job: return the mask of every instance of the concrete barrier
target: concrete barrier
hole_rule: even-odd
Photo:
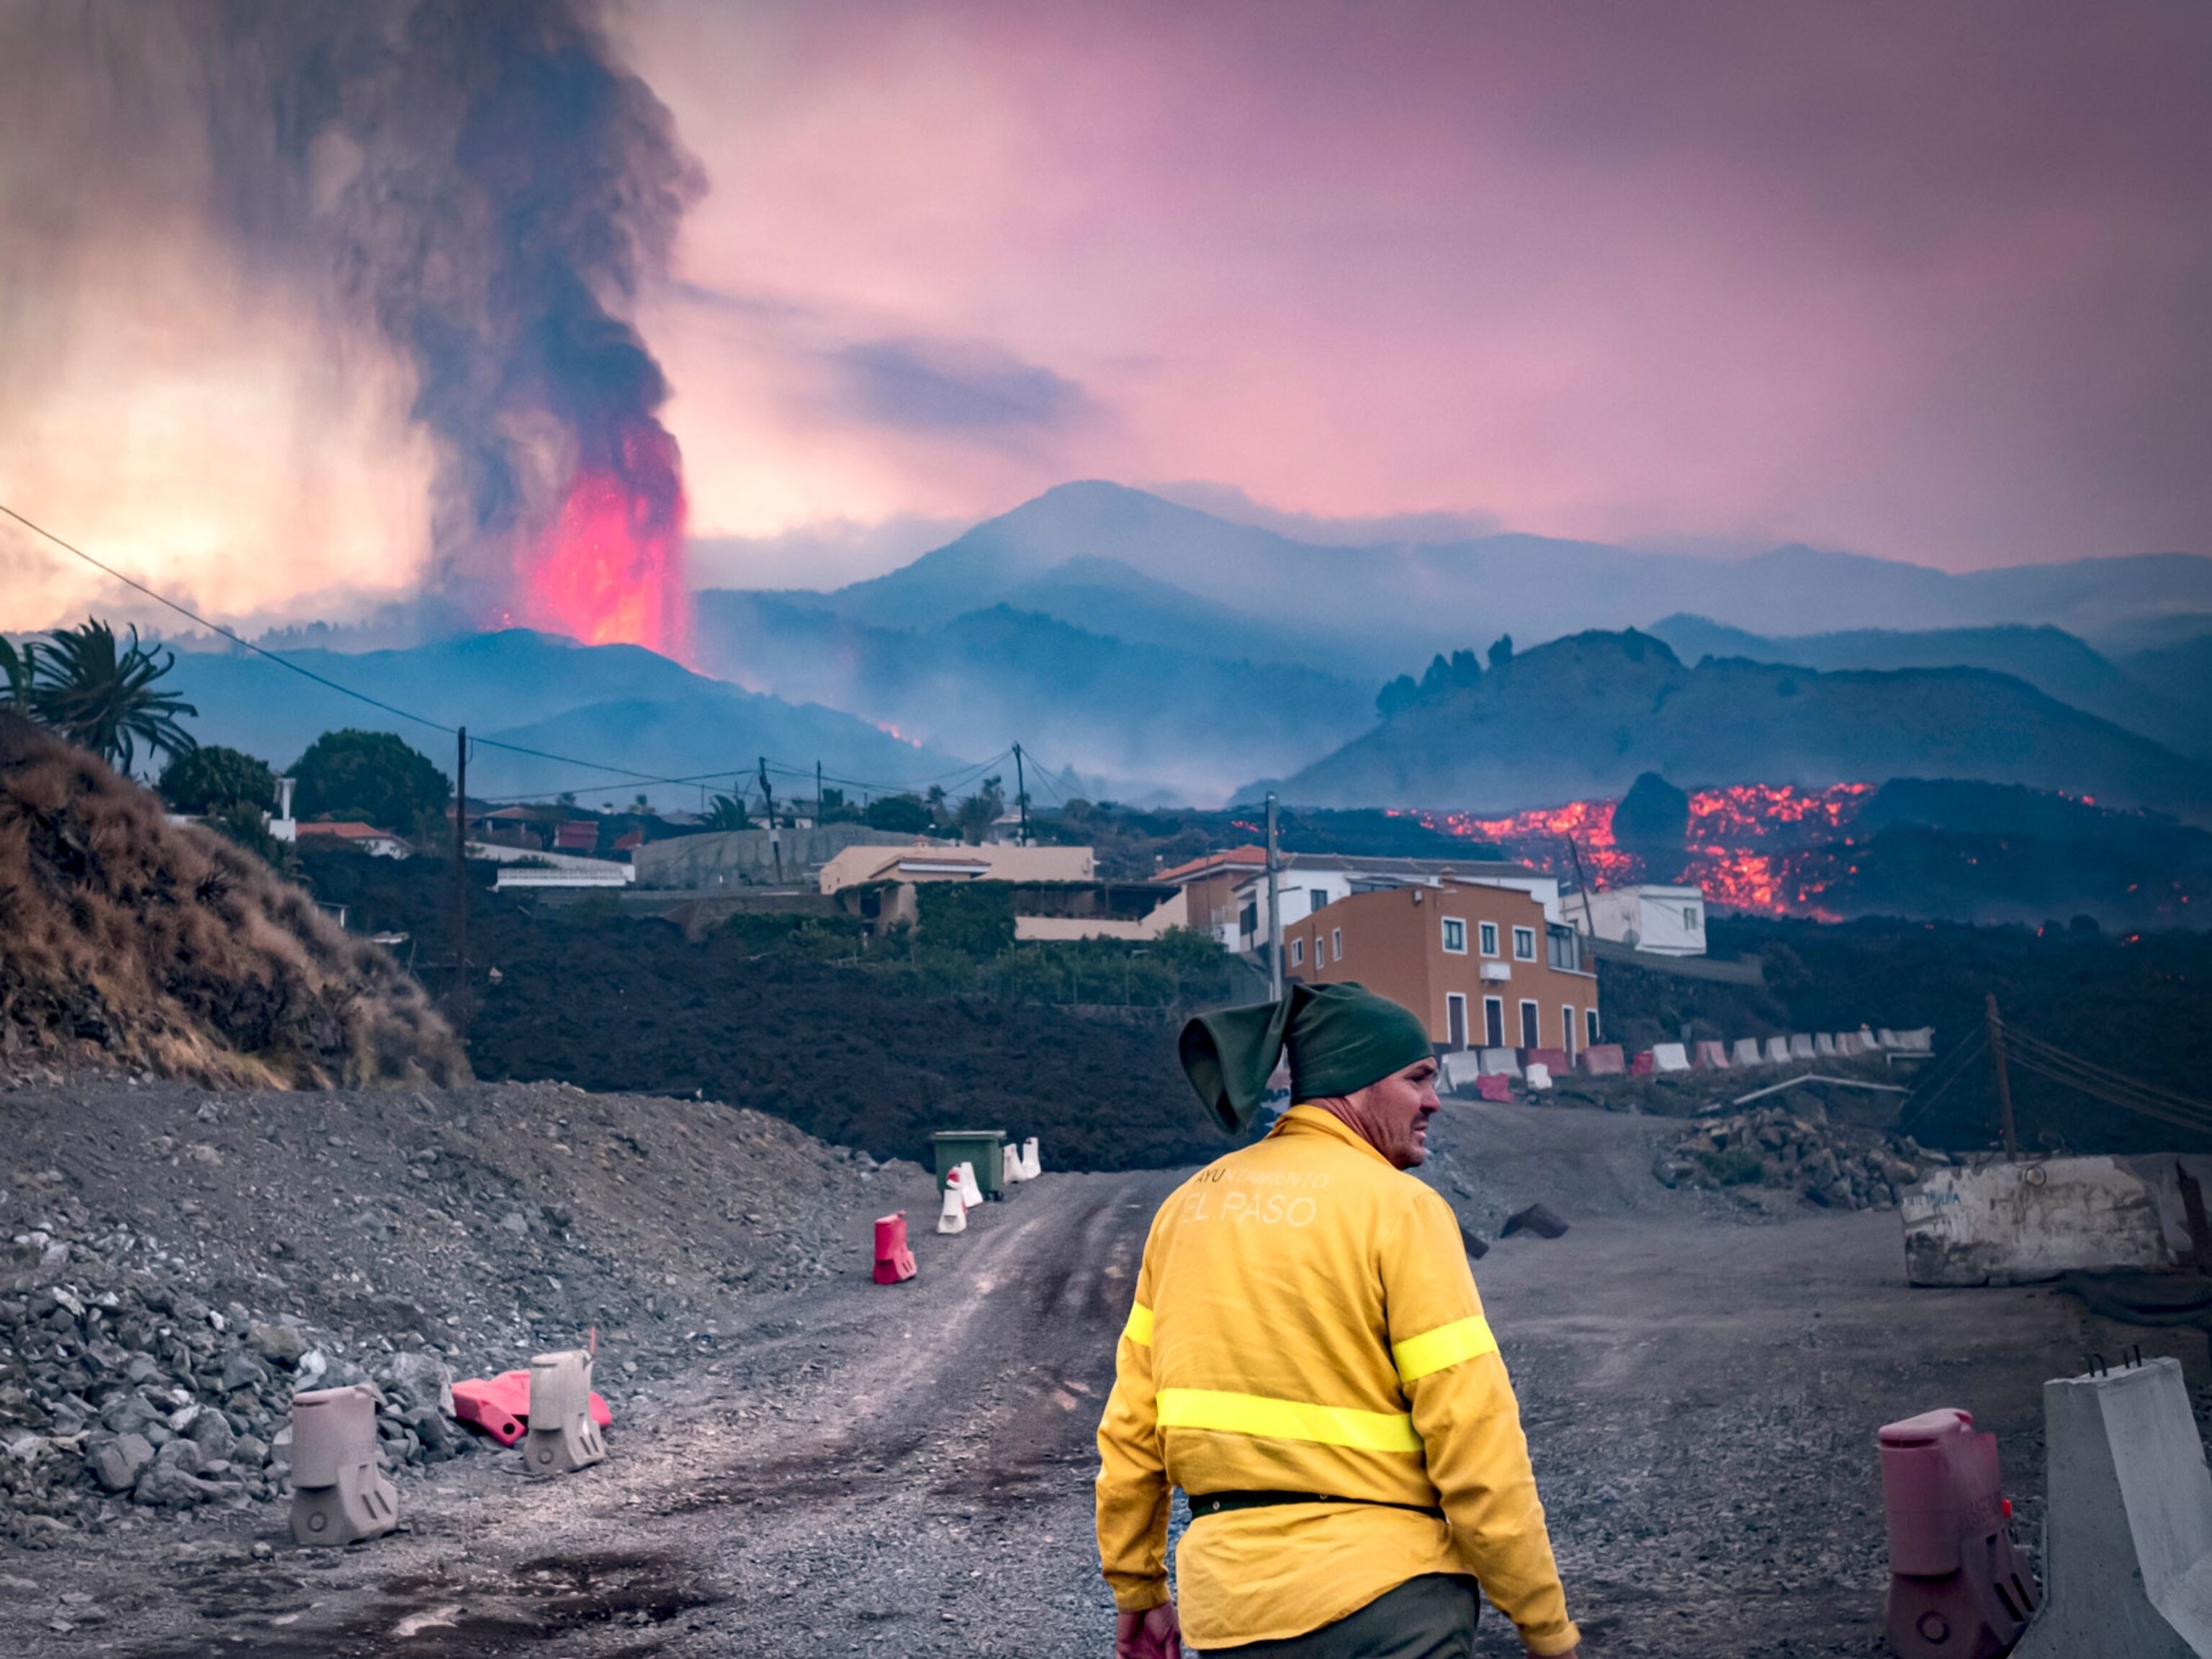
[[[1685,1045],[1680,1042],[1656,1044],[1652,1051],[1654,1070],[1660,1073],[1677,1073],[1691,1070],[1691,1062]]]
[[[1524,1079],[1528,1086],[1533,1091],[1549,1091],[1553,1085],[1550,1067],[1542,1061],[1531,1061],[1524,1069]]]
[[[1886,1051],[1899,1047],[1895,1033],[1887,1028],[1881,1028],[1875,1033],[1877,1048]]]
[[[1925,1054],[1932,1053],[1934,1034],[1934,1027],[1924,1027],[1893,1032],[1896,1049],[1900,1053]]]
[[[1481,1073],[1480,1052],[1473,1050],[1456,1050],[1445,1053],[1438,1062],[1444,1091],[1454,1093],[1473,1093]]]
[[[1934,1170],[1899,1196],[1908,1279],[1913,1285],[1953,1286],[2041,1282],[2074,1270],[2172,1270],[2194,1261],[2187,1212],[2178,1173],[2185,1165],[2197,1182],[2212,1177],[2212,1158],[2088,1157]]]
[[[1564,1048],[1522,1048],[1515,1052],[1524,1075],[1531,1064],[1542,1064],[1556,1076],[1570,1070],[1570,1058]]]
[[[1621,1075],[1626,1072],[1626,1059],[1621,1044],[1594,1044],[1585,1048],[1577,1058],[1577,1068],[1588,1076]]]
[[[1701,1070],[1729,1069],[1729,1062],[1725,1044],[1718,1041],[1699,1041],[1693,1045],[1691,1056],[1693,1069]]]
[[[2019,1659],[2072,1659],[2088,1655],[2125,1655],[2130,1659],[2203,1659],[2212,1655],[2212,1486],[2179,1360],[2163,1357],[2136,1365],[2047,1382],[2044,1388],[2047,1473],[2044,1607],[2014,1651]]]
[[[1815,1057],[1815,1049],[1810,1034],[1798,1033],[1790,1035],[1788,1040],[1788,1056],[1793,1060],[1809,1060]]]
[[[1834,1036],[1828,1033],[1815,1033],[1812,1038],[1815,1055],[1820,1057],[1832,1057],[1838,1053]]]
[[[1858,1037],[1856,1033],[1844,1032],[1836,1034],[1834,1040],[1836,1054],[1840,1058],[1854,1057],[1860,1052]]]
[[[1790,1044],[1787,1037],[1778,1036],[1766,1038],[1765,1047],[1766,1063],[1774,1064],[1787,1063],[1790,1058]]]
[[[1514,1050],[1502,1048],[1483,1048],[1480,1054],[1480,1073],[1486,1076],[1500,1076],[1516,1079],[1522,1075]]]
[[[1754,1067],[1765,1063],[1763,1048],[1759,1039],[1747,1037],[1735,1040],[1731,1049],[1731,1063],[1737,1068]]]

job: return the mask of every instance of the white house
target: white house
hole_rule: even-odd
[[[1685,885],[1642,884],[1596,891],[1569,899],[1565,920],[1577,929],[1650,953],[1676,956],[1701,956],[1706,953],[1706,903],[1700,888]]]
[[[1357,893],[1420,885],[1435,886],[1444,881],[1523,891],[1541,904],[1547,924],[1562,922],[1559,879],[1516,864],[1484,860],[1442,860],[1394,857],[1362,858],[1339,854],[1287,854],[1279,856],[1277,879],[1281,926],[1285,932],[1318,910]],[[1263,948],[1267,935],[1267,882],[1263,868],[1243,879],[1235,889],[1235,937],[1222,939],[1233,949],[1248,953]]]

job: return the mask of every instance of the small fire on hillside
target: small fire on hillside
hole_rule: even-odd
[[[689,654],[689,601],[684,568],[686,503],[676,441],[657,422],[647,418],[631,422],[599,455],[585,459],[572,480],[559,512],[526,554],[519,574],[526,623],[591,644],[631,643],[683,661]]]
[[[1691,793],[1687,844],[1675,868],[1654,869],[1650,860],[1616,843],[1611,827],[1615,799],[1585,799],[1491,819],[1467,814],[1424,815],[1425,821],[1447,833],[1495,841],[1509,855],[1571,881],[1577,854],[1584,878],[1603,888],[1643,880],[1680,880],[1702,887],[1711,904],[1731,910],[1832,919],[1820,901],[1836,869],[1838,844],[1850,846],[1850,826],[1875,789],[1871,783],[1844,783],[1818,789],[1746,784]]]

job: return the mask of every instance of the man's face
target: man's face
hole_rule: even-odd
[[[1344,1120],[1398,1169],[1409,1170],[1424,1163],[1428,1122],[1441,1106],[1434,1085],[1438,1068],[1433,1059],[1424,1059],[1346,1097]]]

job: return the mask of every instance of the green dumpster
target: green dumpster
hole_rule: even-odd
[[[958,1130],[932,1133],[936,1173],[940,1194],[945,1188],[952,1170],[963,1162],[972,1164],[979,1188],[987,1200],[1003,1200],[1003,1148],[1006,1139],[1005,1130]]]

